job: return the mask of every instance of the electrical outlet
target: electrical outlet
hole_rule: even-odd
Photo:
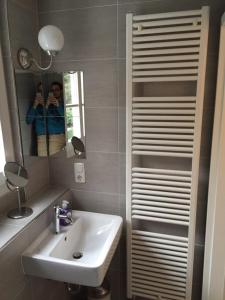
[[[74,163],[74,170],[75,182],[78,183],[85,183],[85,170],[84,163]]]

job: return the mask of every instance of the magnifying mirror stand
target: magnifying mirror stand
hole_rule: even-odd
[[[18,207],[9,211],[8,213],[8,217],[12,219],[21,219],[29,216],[32,215],[33,211],[31,208],[27,207],[25,207],[21,206],[21,199],[20,192],[20,188],[17,187],[16,189],[18,197]]]

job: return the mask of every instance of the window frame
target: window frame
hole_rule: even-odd
[[[84,143],[85,141],[85,129],[84,116],[83,111],[84,113],[84,103],[83,86],[83,80],[81,74],[82,71],[76,71],[77,75],[78,83],[78,104],[66,104],[65,102],[65,110],[68,108],[78,108],[79,110],[79,114],[80,130],[81,136],[79,137]],[[66,127],[66,140],[68,140],[67,135],[67,126],[65,123]]]
[[[67,108],[79,108],[80,120],[79,119],[80,125],[81,136],[79,137],[85,145],[85,134],[86,136],[85,129],[85,122],[84,111],[85,107],[84,102],[83,81],[83,71],[78,70],[76,71],[67,71],[63,72],[63,79],[64,93],[64,97],[65,117],[65,127],[66,145],[66,149],[67,157],[69,158],[74,156],[74,150],[72,144],[68,139],[68,130],[66,116],[67,112]],[[77,77],[78,83],[77,81],[78,87],[78,104],[67,104],[66,102],[65,81],[64,77],[65,73],[77,73]]]

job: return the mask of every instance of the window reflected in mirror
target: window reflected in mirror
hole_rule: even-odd
[[[77,137],[82,140],[83,144],[85,141],[85,133],[84,110],[84,98],[83,71],[78,71],[76,72],[67,72],[63,74],[64,89],[65,99],[65,104],[66,126],[66,143],[70,143],[73,136]]]

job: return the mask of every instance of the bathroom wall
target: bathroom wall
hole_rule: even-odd
[[[39,26],[38,21],[37,1],[35,0],[26,1],[26,0],[21,1],[11,0],[10,1],[2,0],[0,2],[1,7],[0,14],[0,37],[3,54],[3,58],[6,78],[7,90],[9,104],[13,130],[13,135],[16,160],[22,163],[22,155],[20,141],[20,129],[18,117],[18,110],[16,98],[16,94],[14,73],[14,69],[20,69],[17,62],[17,50],[21,47],[30,49],[35,57],[40,58],[40,53],[38,45],[37,36]],[[29,157],[25,156],[24,158],[24,162],[29,174],[29,183],[26,191],[28,200],[33,194],[37,192],[45,186],[49,185],[49,172],[48,159],[46,158]],[[14,195],[10,194],[2,198],[0,204],[0,211],[5,211],[15,204]],[[20,87],[22,89],[27,87]]]
[[[220,25],[220,18],[225,9],[225,4],[223,0],[166,0],[154,0],[150,1],[136,0],[94,0],[90,1],[54,0],[38,0],[40,25],[53,24],[61,28],[65,37],[65,47],[55,59],[54,69],[58,71],[67,70],[84,70],[86,117],[87,160],[85,160],[86,178],[86,184],[78,184],[74,182],[73,167],[74,159],[67,159],[64,154],[50,158],[50,176],[51,182],[61,184],[71,188],[75,199],[73,208],[101,212],[119,214],[125,217],[125,116],[126,112],[125,89],[125,19],[126,13],[131,12],[138,14],[143,14],[200,8],[203,5],[211,5],[211,17],[207,74],[206,95],[205,100],[202,139],[198,201],[196,240],[194,271],[193,300],[199,300],[201,296],[202,270],[204,247],[205,217],[206,213],[209,164],[211,141],[211,135],[214,105],[219,31]],[[122,242],[110,271],[115,299],[125,300],[125,242],[123,237]]]
[[[19,140],[20,132],[18,124],[18,113],[15,90],[14,79],[14,67],[17,68],[16,52],[19,47],[26,47],[32,50],[35,55],[39,55],[37,44],[38,17],[37,12],[37,4],[36,0],[32,0],[28,1],[0,0],[0,39],[3,52],[3,57],[5,72],[7,83],[7,91],[13,128],[13,134],[16,160],[21,162],[20,139]],[[58,282],[29,277],[24,275],[21,263],[21,254],[40,233],[51,222],[53,209],[51,206],[50,208],[28,226],[11,242],[0,252],[0,300],[30,300],[49,299],[64,300],[68,299],[64,284]],[[33,158],[33,159],[25,159],[25,165],[29,173],[29,182],[27,190],[28,199],[32,197],[34,194],[43,189],[49,184],[49,174],[48,159]],[[17,200],[17,194],[10,192],[0,196],[0,218],[11,208],[16,206]],[[0,235],[4,225],[0,220]],[[8,225],[8,231],[13,230],[14,225]],[[9,39],[9,29],[10,31],[10,42]],[[9,13],[7,16],[7,7]]]
[[[24,275],[21,260],[21,255],[25,250],[33,241],[50,223],[53,217],[53,203],[49,208],[36,219],[27,226],[2,250],[0,252],[0,300],[38,300],[42,299],[47,300],[69,300],[70,298],[66,290],[64,283]],[[55,204],[61,202],[62,198],[70,199],[70,192],[68,192],[56,200]],[[9,230],[14,225],[7,225]],[[2,224],[0,221],[0,233]]]
[[[198,205],[193,300],[199,300],[201,292],[201,282],[204,245],[205,214],[206,208],[211,134],[214,103],[220,16],[225,10],[225,3],[221,0],[196,1],[192,0],[148,0],[38,0],[38,7],[39,14],[37,17],[36,0],[12,0],[6,1],[0,0],[0,8],[1,38],[3,46],[10,105],[15,134],[16,155],[20,157],[17,120],[17,108],[15,104],[15,96],[13,66],[16,62],[16,49],[21,46],[29,48],[38,56],[36,38],[37,26],[52,24],[59,26],[65,35],[65,46],[63,50],[56,58],[54,69],[59,71],[77,69],[84,71],[86,115],[87,150],[87,160],[85,160],[86,176],[86,184],[78,184],[74,183],[73,166],[74,159],[67,159],[63,153],[50,159],[50,175],[51,183],[58,184],[71,188],[74,198],[74,208],[93,211],[118,214],[125,216],[125,116],[126,112],[125,91],[125,16],[128,11],[139,14],[198,8],[202,5],[211,5],[210,45],[209,49],[207,79],[202,138],[201,165]],[[22,300],[31,299],[31,294],[37,298],[54,299],[59,290],[63,289],[61,283],[32,279],[33,286],[28,284],[31,279],[23,276],[20,267],[15,272],[15,278],[11,277],[11,271],[14,266],[19,266],[20,258],[20,254],[30,242],[30,238],[35,236],[44,228],[41,221],[35,225],[38,231],[26,230],[10,245],[0,257],[0,265],[4,266],[4,272],[0,272],[0,289],[5,292],[4,300]],[[124,300],[126,281],[125,241],[124,236],[109,271],[113,293],[113,299]],[[47,159],[34,158],[25,162],[31,176],[29,191],[30,195],[49,183]],[[14,197],[10,194],[0,200],[0,209],[5,210],[13,204]],[[9,42],[5,6],[8,1],[9,21],[11,25],[11,46]]]

